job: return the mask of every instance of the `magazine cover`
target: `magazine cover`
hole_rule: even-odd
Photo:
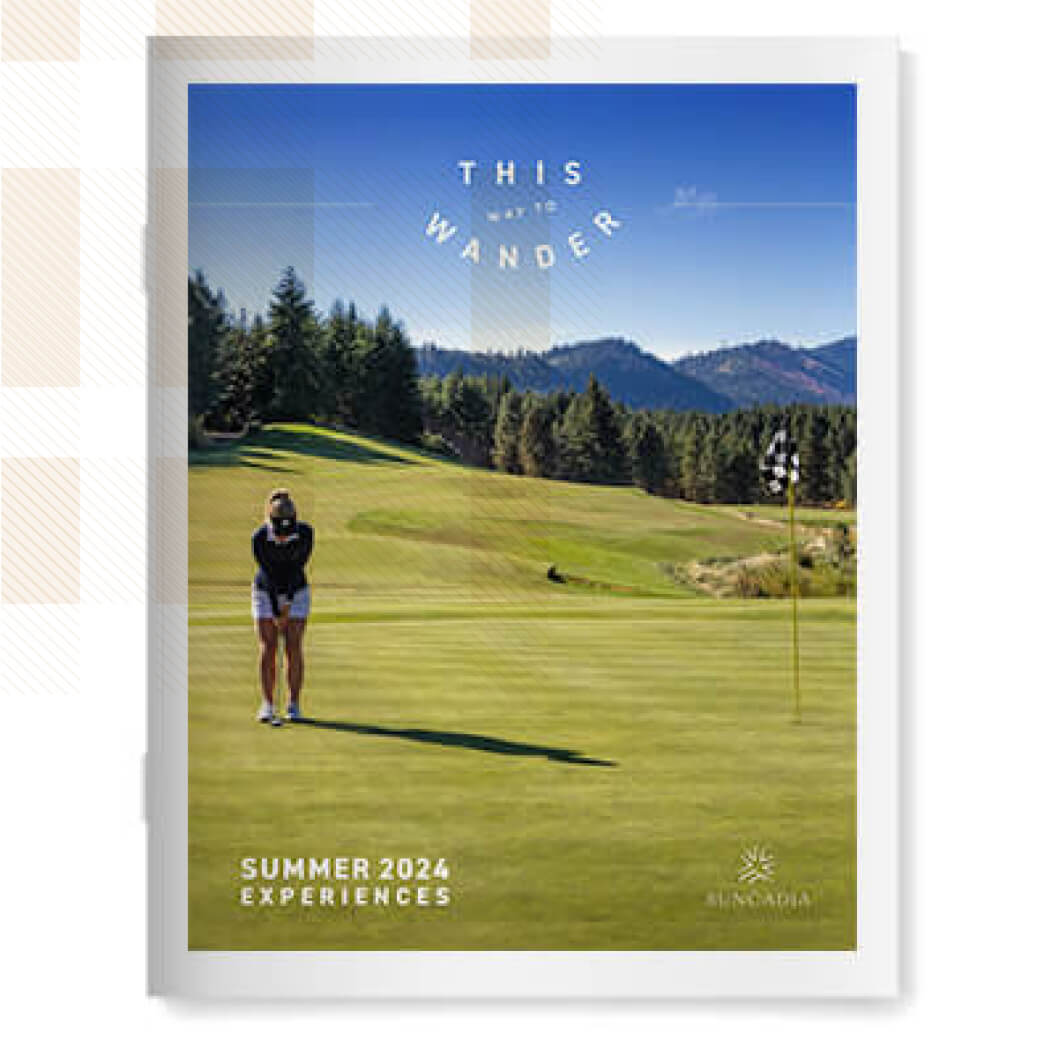
[[[561,47],[551,56],[485,63],[447,43],[384,52],[349,42],[248,42],[231,56],[200,41],[165,39],[153,49],[152,257],[155,456],[153,752],[170,816],[153,822],[155,979],[189,992],[365,993],[885,993],[893,979],[892,823],[884,822],[895,752],[885,718],[865,723],[866,671],[877,647],[887,676],[888,637],[866,649],[866,561],[876,563],[876,610],[887,610],[893,553],[865,515],[869,499],[894,491],[885,475],[894,436],[885,398],[893,344],[893,47],[887,43],[673,42]],[[873,714],[886,716],[895,694],[883,685]],[[877,458],[863,422],[875,410]]]

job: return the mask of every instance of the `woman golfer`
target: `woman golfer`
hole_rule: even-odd
[[[291,722],[300,718],[300,694],[303,678],[303,658],[302,641],[310,606],[310,589],[304,570],[313,549],[314,535],[312,527],[297,520],[296,509],[288,490],[278,488],[268,497],[265,522],[252,534],[252,549],[258,568],[252,587],[252,612],[260,645],[259,666],[262,701],[256,720],[263,723],[279,724],[278,709],[274,706],[279,635],[284,634],[289,695],[286,715]]]

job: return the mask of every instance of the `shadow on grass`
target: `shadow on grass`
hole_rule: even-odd
[[[258,467],[273,471],[287,471],[293,469],[281,468],[274,464],[284,452],[316,458],[357,463],[388,463],[412,465],[416,461],[391,451],[337,438],[336,433],[313,430],[305,432],[288,431],[277,429],[264,429],[230,445],[191,450],[189,454],[189,464],[193,466],[226,467]]]
[[[615,762],[587,757],[573,750],[516,742],[479,734],[461,733],[412,728],[398,729],[350,722],[304,718],[296,720],[294,724],[367,736],[377,736],[451,747],[463,748],[516,757],[540,757],[567,764],[600,767],[616,767]]]

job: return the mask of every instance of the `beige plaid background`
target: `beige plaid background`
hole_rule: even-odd
[[[314,35],[469,36],[474,61],[549,57],[551,34],[588,36],[595,32],[596,0],[552,10],[550,0],[458,0],[433,10],[420,4],[341,3],[329,0],[160,0],[145,4],[132,0],[0,0],[0,502],[0,658],[9,685],[26,695],[74,696],[87,675],[103,679],[118,663],[131,674],[144,666],[149,476],[170,504],[185,504],[184,459],[147,460],[148,326],[142,231],[147,218],[147,37],[221,37],[214,54],[231,53],[242,36],[270,36],[272,57]],[[168,391],[184,384],[184,344],[162,344],[153,378]],[[184,603],[183,583],[165,583],[161,546],[155,576],[158,601]],[[118,689],[132,692],[143,676],[123,676]],[[184,522],[159,519],[157,542],[173,526]],[[114,658],[113,637],[134,656]]]

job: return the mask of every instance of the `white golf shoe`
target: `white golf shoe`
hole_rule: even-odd
[[[274,722],[278,719],[273,706],[270,702],[265,701],[261,705],[256,715],[256,721],[263,724],[269,724]]]

